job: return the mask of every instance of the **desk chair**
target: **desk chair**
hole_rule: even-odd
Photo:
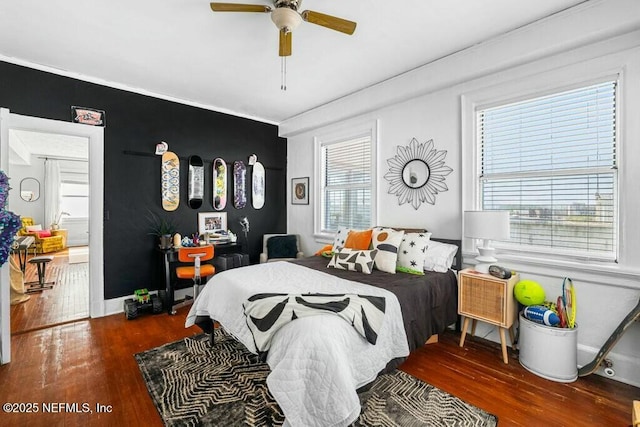
[[[194,284],[194,292],[193,299],[195,300],[199,292],[199,286],[203,285],[203,277],[205,285],[211,276],[215,275],[215,267],[210,264],[202,264],[202,261],[211,260],[214,256],[214,245],[206,245],[208,246],[190,247],[183,247],[178,249],[178,261],[185,263],[193,263],[193,266],[180,266],[176,267],[176,277],[179,279],[191,279]]]

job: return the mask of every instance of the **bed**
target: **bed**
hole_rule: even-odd
[[[353,294],[384,297],[386,304],[385,318],[374,345],[363,339],[349,322],[329,314],[299,318],[281,327],[273,336],[266,360],[272,370],[266,381],[271,392],[285,414],[289,426],[341,426],[350,424],[359,416],[360,404],[356,390],[374,380],[379,373],[395,368],[415,349],[421,347],[431,335],[440,333],[448,326],[457,322],[457,276],[451,269],[445,273],[425,272],[424,277],[403,273],[390,274],[375,270],[370,274],[327,268],[327,258],[315,256],[299,260],[261,264],[226,271],[214,276],[194,303],[187,317],[185,326],[198,325],[207,333],[212,330],[214,320],[252,352],[257,353],[256,345],[245,316],[243,305],[253,295],[268,292],[300,295],[317,294]],[[459,241],[432,239],[452,243],[459,245]]]

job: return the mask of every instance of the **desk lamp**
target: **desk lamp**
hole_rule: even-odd
[[[489,266],[496,263],[495,250],[491,245],[491,240],[508,240],[510,236],[510,232],[509,211],[464,211],[464,233],[465,237],[483,240],[482,246],[478,246],[479,255],[476,259],[475,271],[484,273],[488,273]]]

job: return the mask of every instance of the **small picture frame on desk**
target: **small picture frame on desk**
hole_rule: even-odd
[[[198,230],[200,235],[211,233],[217,230],[227,230],[227,212],[198,212]]]

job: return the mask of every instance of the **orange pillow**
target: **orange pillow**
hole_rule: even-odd
[[[370,247],[372,239],[372,229],[367,230],[359,231],[352,230],[348,234],[344,247],[347,248],[359,250],[368,250]]]
[[[333,245],[331,244],[327,245],[326,245],[314,254],[314,256],[324,256],[325,253],[329,252],[329,253],[333,251]]]

